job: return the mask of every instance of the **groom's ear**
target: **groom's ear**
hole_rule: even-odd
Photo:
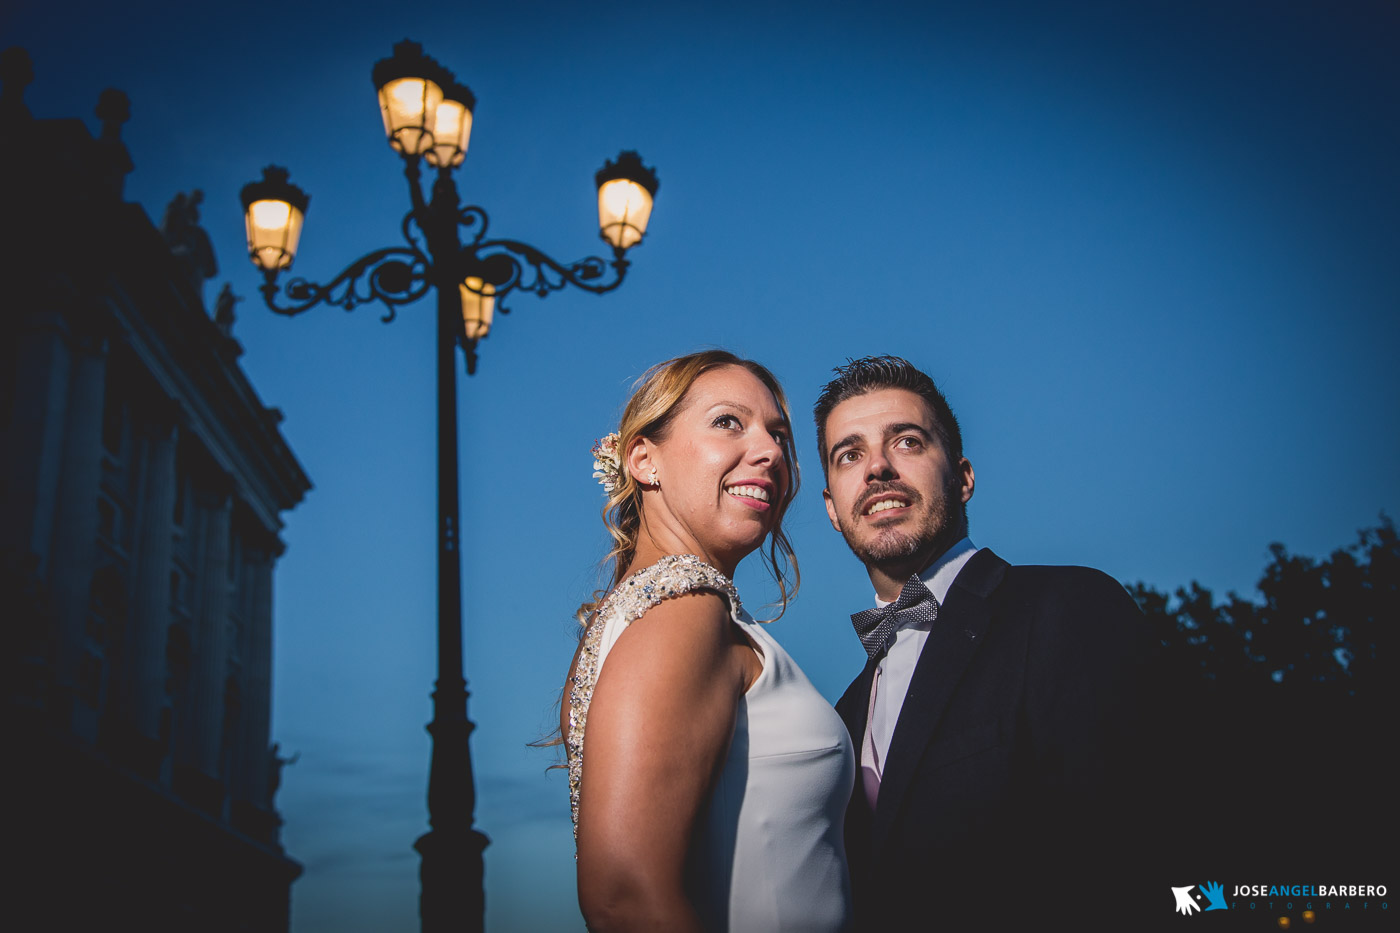
[[[828,489],[824,488],[822,492],[824,502],[828,516],[833,528],[838,532],[843,532],[837,518],[837,513],[833,499]]]
[[[964,506],[968,503],[973,496],[975,489],[975,475],[970,461],[965,457],[960,459],[957,469],[959,474],[960,480],[959,486],[961,501]]]

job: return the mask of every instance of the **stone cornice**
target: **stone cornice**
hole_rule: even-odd
[[[205,313],[197,295],[182,277],[162,238],[138,205],[127,205],[122,226],[128,229],[122,249],[107,265],[111,311],[128,326],[128,344],[169,394],[179,399],[186,410],[187,428],[198,435],[222,468],[252,487],[243,494],[272,530],[282,527],[276,514],[294,507],[312,486],[278,428],[279,414],[263,405],[227,346],[228,340]]]
[[[238,345],[219,331],[159,230],[139,205],[122,201],[113,186],[96,183],[111,157],[78,120],[36,121],[27,145],[6,151],[4,165],[12,171],[7,189],[21,208],[42,195],[43,209],[35,214],[39,221],[18,257],[25,267],[13,303],[20,316],[56,311],[66,318],[72,335],[98,335],[126,348],[155,384],[156,392],[174,401],[181,426],[200,441],[220,469],[234,478],[238,494],[273,537],[282,527],[280,513],[296,506],[312,485],[278,428],[281,414],[264,406],[238,364]]]

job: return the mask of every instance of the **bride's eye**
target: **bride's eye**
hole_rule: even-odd
[[[737,416],[730,414],[719,415],[712,423],[712,426],[724,428],[738,428],[742,427],[741,423]]]

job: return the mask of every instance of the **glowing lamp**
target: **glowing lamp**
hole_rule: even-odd
[[[654,169],[644,166],[638,152],[623,150],[615,160],[608,161],[595,175],[598,193],[600,236],[618,251],[625,250],[638,243],[644,236],[659,183]]]
[[[490,329],[494,308],[495,286],[479,277],[469,276],[459,285],[464,326],[464,336],[472,342],[486,337]]]
[[[264,167],[262,180],[247,184],[241,189],[250,257],[256,266],[267,273],[290,267],[296,252],[309,199],[306,193],[288,181],[289,171],[277,166]]]
[[[443,97],[437,107],[433,125],[434,144],[426,153],[426,161],[431,165],[439,167],[455,167],[463,162],[472,126],[473,112],[476,101],[473,93],[465,86],[451,79],[442,87]]]
[[[377,90],[386,135],[392,148],[406,156],[422,155],[433,147],[435,142],[434,129],[439,108],[443,100],[443,86],[449,79],[444,69],[436,61],[424,54],[420,44],[409,40],[395,44],[393,56],[376,63],[372,71],[372,78]]]

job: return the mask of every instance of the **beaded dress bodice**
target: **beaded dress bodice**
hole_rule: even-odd
[[[588,711],[601,664],[601,645],[603,633],[614,618],[620,628],[630,625],[661,601],[699,589],[716,591],[727,598],[734,619],[742,609],[737,590],[727,576],[695,555],[668,555],[624,580],[600,604],[587,626],[569,688],[569,707],[568,728],[565,745],[568,765],[571,811],[576,840],[583,757],[583,743]]]

